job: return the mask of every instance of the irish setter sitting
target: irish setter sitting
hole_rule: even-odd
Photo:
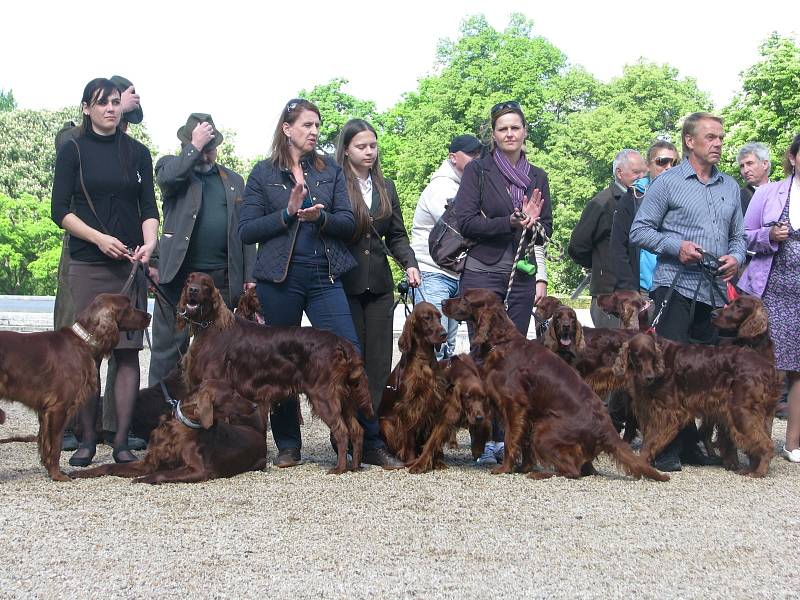
[[[446,468],[443,458],[443,446],[455,437],[460,428],[469,428],[473,460],[482,455],[483,449],[491,434],[491,416],[485,387],[477,367],[469,355],[460,354],[440,362],[444,387],[444,400],[442,405],[430,408],[434,414],[433,427],[417,459],[407,467],[410,473],[417,473]]]
[[[379,423],[381,433],[388,447],[401,461],[408,463],[416,459],[419,451],[433,428],[436,410],[443,405],[443,387],[438,379],[440,374],[440,366],[436,359],[434,347],[445,342],[448,335],[441,323],[441,315],[432,303],[422,302],[415,306],[405,323],[398,342],[401,358],[389,377],[378,411]]]
[[[652,301],[637,291],[629,290],[617,290],[610,294],[605,294],[597,297],[597,304],[599,308],[608,314],[619,318],[623,329],[636,330],[644,332],[650,328],[648,310],[652,305]]]
[[[556,475],[575,477],[594,472],[591,462],[601,451],[612,455],[620,467],[633,477],[644,477],[666,482],[670,477],[659,472],[631,451],[630,447],[620,439],[599,397],[584,383],[576,372],[541,344],[528,340],[516,330],[495,293],[482,289],[467,290],[462,297],[445,300],[442,308],[448,317],[474,322],[475,332],[471,341],[483,361],[482,370],[490,399],[503,418],[505,427],[505,455],[503,463],[494,469],[492,473],[511,473],[526,438],[532,449],[533,456],[540,465],[553,467],[552,471],[530,472],[529,477],[539,479]]]
[[[646,334],[638,334],[621,348],[615,368],[619,376],[624,376],[643,435],[642,457],[649,462],[676,436],[679,431],[698,416],[719,424],[718,441],[724,467],[752,477],[762,477],[767,473],[769,462],[774,452],[773,443],[769,433],[781,387],[781,380],[770,359],[752,350],[731,345],[715,346],[680,344]],[[743,450],[751,460],[748,467],[740,470],[736,447]]]
[[[363,443],[363,430],[356,418],[357,410],[370,419],[373,413],[363,362],[359,354],[351,343],[331,332],[307,327],[266,327],[235,316],[225,305],[211,278],[206,274],[195,272],[188,276],[178,303],[179,317],[177,327],[189,327],[193,342],[184,358],[184,375],[190,390],[208,378],[228,380],[240,395],[257,403],[266,414],[274,403],[301,392],[306,394],[312,410],[330,429],[337,448],[337,462],[331,473],[346,472],[348,441],[353,445],[353,469],[359,469]]]
[[[266,463],[265,425],[257,405],[241,397],[226,381],[208,379],[176,405],[173,416],[164,417],[160,425],[152,433],[145,457],[141,461],[119,464],[108,464],[70,473],[75,478],[92,478],[107,475],[134,478],[132,482],[153,484],[204,481],[212,479],[230,477],[240,473],[265,469]]]
[[[54,331],[31,333],[0,332],[0,397],[22,403],[37,412],[40,426],[37,438],[40,460],[53,480],[66,481],[70,478],[59,469],[59,462],[63,430],[67,422],[87,399],[94,397],[97,391],[97,371],[96,360],[108,355],[118,343],[120,331],[141,330],[148,326],[150,317],[147,313],[131,307],[129,298],[116,294],[99,294],[78,317],[74,325]]]

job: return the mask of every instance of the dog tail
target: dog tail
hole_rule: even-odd
[[[0,439],[0,444],[19,442],[34,442],[38,439],[36,435],[25,435],[23,436],[13,436],[5,438]]]
[[[370,391],[363,360],[353,345],[348,343],[343,345],[344,358],[348,366],[347,385],[349,389],[348,395],[353,406],[358,410],[360,410],[363,416],[369,419],[375,418]]]
[[[628,475],[637,479],[644,477],[657,481],[665,482],[671,478],[668,475],[659,471],[650,465],[641,457],[633,452],[629,445],[621,439],[611,423],[609,418],[601,442],[602,449],[613,457],[620,468]]]

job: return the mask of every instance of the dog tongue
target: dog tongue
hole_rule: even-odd
[[[571,339],[568,337],[561,337],[560,340],[561,344],[565,346],[570,346],[571,344]]]

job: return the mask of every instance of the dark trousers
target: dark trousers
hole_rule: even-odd
[[[166,377],[176,366],[180,360],[180,356],[186,352],[188,345],[188,327],[177,332],[175,310],[157,295],[152,322],[152,343],[148,379],[148,383],[151,387]],[[215,287],[219,290],[223,298],[228,299],[234,296],[237,303],[241,290],[233,290],[234,294],[230,294],[227,268],[210,270],[193,268],[189,266],[183,266],[169,283],[163,283],[159,286],[171,303],[177,304],[186,279],[189,273],[196,271],[206,273],[213,279]],[[228,303],[228,308],[235,308]]]
[[[515,327],[523,336],[527,336],[535,298],[535,277],[518,271],[515,275],[511,291],[508,300],[508,315]],[[483,273],[464,270],[460,280],[459,296],[469,289],[484,288],[494,292],[501,300],[505,300],[510,274],[506,273]],[[504,433],[500,422],[495,418],[493,422],[492,440],[497,441],[504,441]],[[474,324],[468,321],[468,334],[471,341],[474,334]],[[477,350],[471,346],[471,353]]]
[[[340,280],[329,282],[327,265],[291,262],[285,280],[280,283],[258,281],[256,288],[257,295],[262,306],[266,324],[276,326],[300,326],[304,311],[315,328],[331,331],[351,342],[361,353],[361,348],[350,311],[349,305]],[[272,433],[278,450],[302,447],[302,441],[298,416],[297,397],[290,397],[285,399],[273,408],[270,418]],[[385,447],[380,437],[377,418],[368,420],[359,412],[357,417],[364,430],[364,449]]]
[[[690,322],[692,299],[686,297],[675,291],[671,296],[656,326],[657,334],[667,339],[681,343],[696,343],[713,344],[716,340],[716,331],[711,322],[711,314],[713,307],[701,302],[695,302],[694,313]],[[699,435],[695,424],[692,423],[679,432],[677,437],[671,442],[663,452],[681,452],[691,444],[696,444],[699,440]],[[656,315],[670,288],[662,286],[652,291],[650,295],[654,302]]]
[[[387,380],[391,371],[393,348],[393,312],[394,300],[393,293],[377,294],[366,292],[361,294],[347,296],[354,326],[361,347],[368,379],[373,408],[376,415]]]

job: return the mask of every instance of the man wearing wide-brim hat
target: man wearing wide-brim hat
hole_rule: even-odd
[[[161,288],[173,304],[177,302],[188,273],[199,271],[210,275],[229,308],[235,307],[242,292],[253,283],[252,272],[257,247],[242,243],[237,232],[244,182],[240,175],[216,162],[218,146],[223,142],[223,135],[216,127],[210,114],[192,113],[176,134],[182,145],[179,155],[162,157],[155,165],[156,180],[162,192],[163,210],[163,229],[155,257]],[[177,364],[180,357],[178,350],[185,351],[188,342],[187,329],[175,332],[175,312],[165,305],[164,310],[155,308],[153,322],[153,340],[148,382],[153,385],[165,377]]]

